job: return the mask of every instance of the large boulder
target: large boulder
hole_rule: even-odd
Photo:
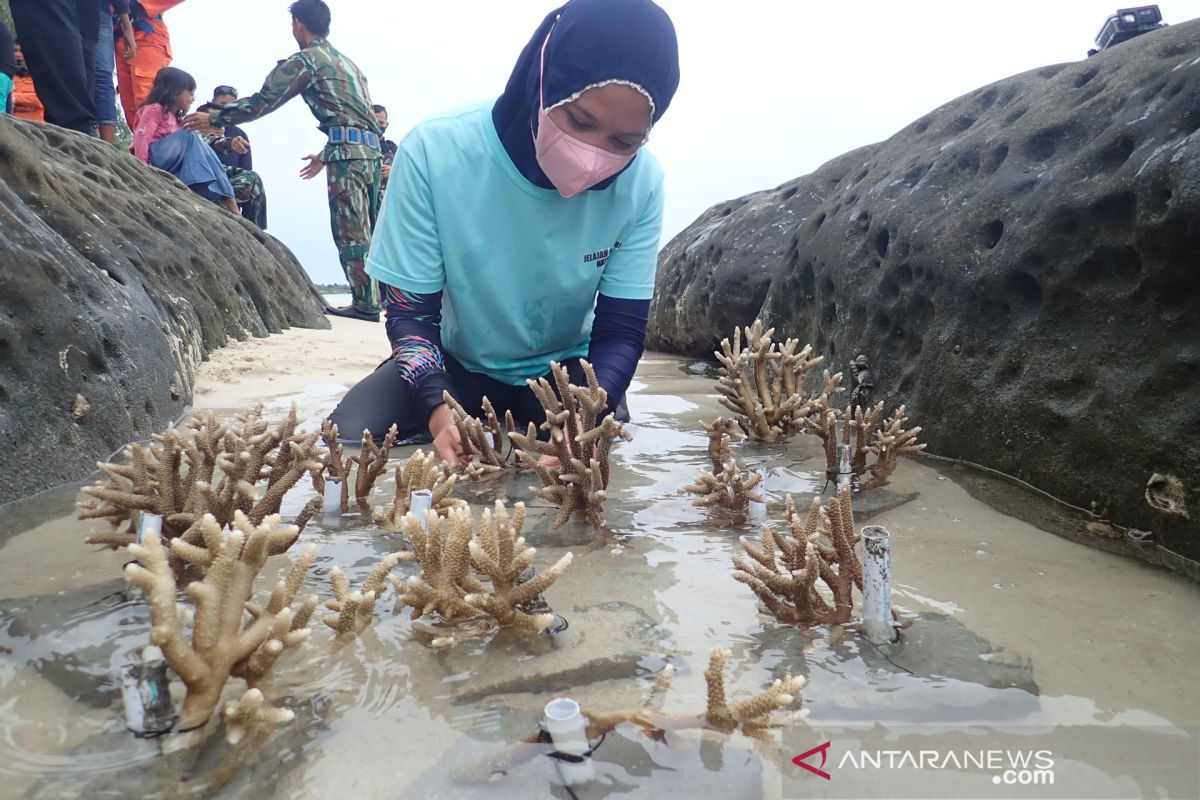
[[[0,441],[0,504],[90,473],[97,459],[171,424],[191,401],[194,370],[201,358],[231,337],[264,336],[293,326],[328,327],[318,295],[294,256],[279,241],[194,194],[173,178],[102,142],[66,130],[0,115]]]
[[[962,96],[916,121],[886,141],[851,152],[786,185],[713,207],[670,242],[661,255],[649,336],[653,348],[707,357],[734,326],[761,317],[782,335],[810,342],[840,370],[860,350],[872,358],[876,388],[893,404],[906,403],[933,452],[977,462],[1020,477],[1079,506],[1107,510],[1117,522],[1155,530],[1172,550],[1200,558],[1200,528],[1179,516],[1155,516],[1142,499],[1152,473],[1172,474],[1183,480],[1194,520],[1200,513],[1200,400],[1200,102],[1200,20],[1147,34],[1085,60],[1023,73]]]

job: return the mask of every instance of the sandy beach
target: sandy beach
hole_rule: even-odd
[[[331,317],[332,330],[319,330],[295,328],[264,338],[253,338],[243,341],[229,340],[225,346],[213,352],[197,371],[193,402],[196,409],[242,410],[261,402],[267,405],[294,400],[299,403],[303,414],[327,401],[335,402],[352,385],[376,367],[390,351],[383,325]]]

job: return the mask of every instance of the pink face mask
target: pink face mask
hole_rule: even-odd
[[[535,154],[539,165],[564,198],[569,198],[620,172],[632,159],[635,154],[617,155],[574,138],[553,123],[545,107],[542,79],[544,72],[544,56],[549,37],[548,35],[541,52],[541,63],[542,73],[539,77],[539,105],[538,130],[534,140]]]

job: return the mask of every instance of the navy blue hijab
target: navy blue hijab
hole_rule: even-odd
[[[554,29],[546,47],[545,60],[544,100],[547,108],[597,83],[614,80],[627,81],[644,88],[653,100],[653,123],[659,120],[669,105],[679,83],[678,47],[674,27],[666,12],[649,0],[571,0],[547,16],[522,51],[504,92],[492,108],[492,119],[505,150],[521,174],[537,186],[549,189],[555,188],[536,161],[533,139],[537,129],[541,51],[548,34]],[[616,175],[590,188],[603,190],[615,179]]]

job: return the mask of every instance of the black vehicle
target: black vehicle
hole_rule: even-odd
[[[1162,20],[1161,13],[1157,5],[1120,9],[1108,18],[1095,39],[1097,48],[1089,51],[1089,56],[1143,34],[1167,26]]]

